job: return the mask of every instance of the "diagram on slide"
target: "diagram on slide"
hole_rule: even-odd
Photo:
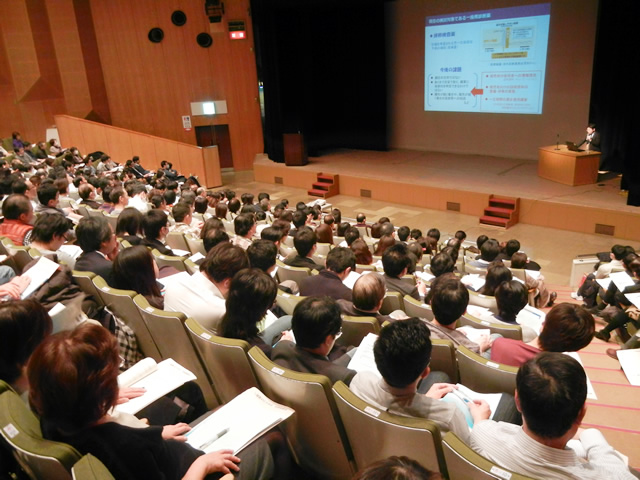
[[[550,3],[518,7],[514,7],[427,17],[425,31],[425,91],[424,110],[429,111],[537,114],[542,113],[550,12]]]

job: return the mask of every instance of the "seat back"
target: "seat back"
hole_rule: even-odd
[[[357,264],[356,267],[356,272],[361,273],[362,273],[366,271],[376,272],[377,268],[373,265]]]
[[[146,356],[151,357],[158,362],[163,358],[149,330],[132,299],[138,294],[133,291],[116,289],[109,287],[104,279],[99,276],[94,276],[92,281],[105,306],[133,330],[142,353]]]
[[[498,313],[497,305],[495,297],[481,294],[471,290],[469,292],[469,305],[475,305],[487,308],[494,313]]]
[[[17,269],[18,269],[17,274],[21,274],[23,271],[26,265],[30,263],[33,259],[29,253],[30,247],[18,246],[13,245],[10,249],[12,256],[14,262]]]
[[[185,326],[213,384],[219,400],[223,403],[227,403],[239,394],[252,387],[259,387],[247,355],[250,346],[246,341],[226,338],[214,335],[199,324],[194,319],[190,318],[185,321]]]
[[[440,339],[432,339],[432,349],[430,365],[433,371],[442,371],[448,375],[452,383],[458,383],[459,379],[458,366],[456,356],[456,349],[454,345],[450,340]]]
[[[464,263],[464,271],[468,274],[477,274],[483,276],[487,275],[487,268],[481,267],[476,266],[469,263]]]
[[[196,383],[200,386],[207,405],[210,409],[220,405],[209,377],[206,371],[201,358],[196,349],[184,324],[187,316],[182,313],[159,310],[151,306],[143,295],[138,295],[132,300],[144,321],[153,340],[157,346],[162,359],[171,358],[196,375]]]
[[[359,346],[363,338],[370,333],[378,334],[380,331],[380,325],[378,321],[375,317],[358,317],[343,315],[342,318],[342,334],[335,343],[340,345],[355,346],[355,347]]]
[[[82,456],[72,447],[63,443],[46,440],[42,438],[39,421],[19,396],[14,391],[6,391],[0,395],[0,434],[11,448],[18,462],[31,478],[38,479],[67,480],[71,479],[70,469]]]
[[[385,295],[382,305],[380,309],[380,313],[384,315],[388,315],[396,310],[404,310],[404,304],[403,299],[401,293],[397,292],[388,291]]]
[[[114,480],[114,478],[102,462],[92,455],[88,454],[82,457],[72,468],[72,476],[74,480]]]
[[[187,258],[187,259],[184,260],[184,264],[187,272],[191,275],[195,274],[199,271],[199,267],[196,263],[191,260]]]
[[[89,216],[88,207],[85,205],[81,204],[77,204],[76,208],[76,212],[80,215],[84,217],[88,217]]]
[[[92,296],[95,301],[97,302],[100,307],[104,306],[104,303],[101,297],[97,288],[93,283],[92,279],[96,276],[93,272],[80,271],[74,270],[72,274],[74,281],[82,290],[86,294]]]
[[[96,209],[86,208],[86,210],[88,214],[88,216],[106,216],[106,214],[104,210],[100,209]]]
[[[189,246],[185,237],[186,237],[182,232],[169,232],[166,237],[165,240],[166,245],[173,249],[177,249],[181,250],[190,251]]]
[[[112,227],[114,232],[116,231],[117,226],[117,222],[119,214],[106,214],[104,215],[108,222],[111,226]]]
[[[309,268],[301,267],[292,267],[284,264],[284,263],[277,261],[278,268],[277,275],[279,282],[282,282],[286,280],[290,280],[294,281],[300,286],[301,281],[311,275],[311,271]]]
[[[475,328],[484,329],[488,328],[491,332],[491,334],[499,334],[506,338],[509,338],[517,340],[522,340],[522,329],[520,325],[510,325],[494,323],[475,317],[467,312],[458,320],[459,326],[471,326]]]
[[[165,266],[169,266],[174,268],[180,272],[187,272],[186,267],[184,263],[184,258],[177,256],[172,256],[161,254],[157,249],[153,249],[152,254],[159,268],[161,268]]]
[[[202,239],[196,239],[189,235],[187,235],[184,237],[188,246],[188,250],[193,254],[200,253],[206,256],[207,253],[204,247]]]
[[[502,392],[514,395],[516,387],[516,377],[518,368],[493,362],[484,358],[461,345],[456,350],[460,379],[460,383],[473,390],[480,393],[497,393]]]
[[[288,315],[292,315],[296,305],[307,297],[302,296],[289,294],[282,291],[278,289],[276,300],[277,305]]]
[[[443,451],[447,466],[449,478],[457,480],[492,480],[496,479],[503,480],[507,479],[514,480],[533,480],[528,477],[512,472],[498,466],[477,453],[456,436],[453,432],[448,432],[442,440]]]
[[[439,428],[432,422],[423,418],[407,417],[391,414],[372,406],[355,395],[343,382],[339,381],[333,386],[333,395],[352,449],[357,468],[361,469],[377,461],[394,455],[407,456],[417,461],[429,470],[441,472],[445,475],[447,471],[442,450]]]
[[[354,472],[351,462],[352,454],[331,391],[331,385],[329,379],[323,375],[307,374],[292,371],[274,364],[259,348],[253,347],[248,354],[252,366],[264,393],[275,402],[291,407],[296,413],[282,424],[291,451],[298,464],[316,479],[350,479]]]
[[[424,304],[419,301],[408,295],[405,295],[403,299],[404,305],[404,310],[409,317],[417,317],[425,319],[429,321],[433,320],[435,318],[432,310],[430,305]]]

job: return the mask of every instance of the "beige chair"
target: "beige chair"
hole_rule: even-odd
[[[200,253],[206,256],[207,253],[204,247],[202,239],[196,239],[189,235],[185,235],[185,239],[188,246],[188,250],[193,254]]]
[[[98,209],[96,209],[86,208],[89,217],[90,216],[105,216],[107,215],[104,210]]]
[[[89,207],[86,206],[81,204],[77,204],[76,209],[76,213],[84,217],[88,217],[89,216],[89,212],[88,211]]]
[[[80,459],[72,468],[72,474],[73,480],[115,480],[113,476],[100,460],[90,454],[87,454]]]
[[[161,268],[165,266],[169,266],[174,268],[180,272],[186,272],[187,269],[184,263],[185,258],[177,256],[172,256],[161,254],[157,249],[153,249],[152,254],[159,268]]]
[[[309,268],[299,267],[293,267],[286,265],[278,260],[277,259],[276,263],[278,267],[277,273],[278,281],[282,282],[286,280],[290,280],[294,281],[300,286],[301,281],[311,275],[311,271]]]
[[[380,325],[378,321],[375,317],[358,317],[343,315],[342,318],[342,334],[335,343],[340,345],[355,346],[355,347],[359,346],[363,338],[370,333],[378,334],[380,330]]]
[[[346,239],[343,237],[335,236],[334,234],[333,240],[333,244],[334,246],[338,246]]]
[[[404,310],[409,317],[417,317],[425,319],[429,321],[433,320],[435,318],[432,310],[430,305],[424,304],[419,301],[408,295],[403,296]]]
[[[485,295],[469,290],[469,304],[484,307],[489,309],[494,313],[498,313],[495,297]]]
[[[119,214],[105,214],[106,219],[113,229],[114,233],[116,231],[117,223],[118,218]]]
[[[20,246],[15,246],[12,248],[13,254],[13,260],[19,272],[23,272],[25,267],[35,259],[39,258],[42,255],[39,251],[33,248]]]
[[[356,228],[358,229],[360,236],[360,238],[367,237],[369,236],[369,228],[366,226],[357,226]]]
[[[281,255],[285,258],[292,254],[296,253],[295,249],[284,244],[280,244],[280,255]]]
[[[19,464],[32,479],[63,480],[71,480],[71,467],[81,458],[81,454],[68,444],[43,439],[39,421],[18,394],[12,391],[6,391],[0,395],[0,435],[8,445]]]
[[[517,340],[522,340],[522,329],[520,325],[510,325],[494,323],[475,317],[467,312],[458,321],[458,326],[469,326],[481,329],[489,329],[492,334],[499,334],[506,338],[509,338]]]
[[[514,395],[516,387],[516,377],[518,368],[493,362],[484,358],[461,345],[456,350],[460,379],[460,383],[473,390],[480,393],[497,393],[502,392]]]
[[[514,278],[519,280],[526,284],[526,269],[519,269],[509,268]],[[535,307],[535,299],[538,294],[539,293],[537,289],[528,289],[528,305]]]
[[[356,267],[356,272],[358,273],[362,273],[366,271],[376,272],[377,270],[375,266],[371,265],[357,264]]]
[[[282,291],[278,289],[276,300],[277,305],[287,314],[292,316],[296,305],[307,297],[302,296],[289,294]]]
[[[529,477],[526,477],[510,471],[498,466],[477,453],[468,446],[452,432],[448,432],[442,440],[442,447],[448,470],[449,478],[457,480],[527,480],[534,480]]]
[[[458,366],[456,356],[456,349],[454,345],[450,340],[438,339],[432,339],[432,349],[430,366],[433,371],[442,371],[448,375],[452,383],[458,383],[459,379]]]
[[[219,401],[203,363],[184,324],[187,316],[177,312],[170,312],[156,309],[150,305],[144,296],[138,294],[133,300],[134,304],[142,317],[152,338],[157,346],[162,359],[171,358],[190,371],[196,376],[196,382],[200,387],[209,409],[219,406]]]
[[[330,379],[322,375],[298,373],[279,366],[269,360],[258,347],[253,347],[248,354],[252,366],[264,393],[275,402],[291,407],[296,413],[282,424],[290,449],[296,462],[314,478],[344,480],[350,479],[354,472],[351,451],[331,391]]]
[[[326,265],[326,255],[318,254],[316,251],[311,257],[311,258],[316,264],[324,266]],[[313,275],[313,271],[316,271],[314,269],[312,272]]]
[[[464,263],[464,271],[468,274],[477,274],[483,276],[487,275],[487,268],[480,267],[472,265],[468,263]]]
[[[140,349],[145,356],[150,357],[157,361],[163,359],[157,346],[147,326],[133,301],[137,293],[129,290],[122,290],[109,287],[104,279],[99,276],[93,276],[92,282],[101,298],[104,305],[127,325],[132,329],[135,335]]]
[[[439,429],[434,423],[424,418],[408,417],[391,414],[371,405],[357,397],[343,382],[339,381],[333,386],[333,395],[352,449],[357,468],[361,469],[375,462],[394,455],[408,456],[430,470],[440,472],[446,476],[447,470],[442,449]]]
[[[92,279],[96,276],[93,272],[78,271],[74,270],[72,274],[74,282],[80,287],[85,294],[92,296],[95,301],[97,302],[99,307],[105,306],[101,296],[97,288],[93,283]]]
[[[189,245],[186,239],[186,235],[180,232],[169,232],[165,238],[165,242],[168,247],[172,249],[177,249],[185,251],[190,251]]]
[[[199,267],[196,263],[191,260],[187,258],[184,261],[185,268],[187,272],[191,275],[192,275],[199,271]]]
[[[380,309],[380,313],[384,315],[388,315],[396,310],[404,310],[404,304],[402,294],[398,292],[392,292],[388,291],[385,295],[382,305]]]
[[[216,336],[204,328],[193,319],[189,318],[185,321],[185,326],[203,362],[205,368],[214,386],[219,400],[223,403],[227,403],[239,394],[251,387],[258,387],[258,383],[248,359],[247,354],[250,347],[246,341]]]

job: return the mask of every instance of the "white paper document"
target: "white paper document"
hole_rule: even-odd
[[[492,419],[495,412],[500,401],[502,394],[498,393],[484,394],[476,392],[458,383],[457,386],[458,388],[444,396],[441,401],[452,403],[463,413],[470,429],[474,426],[474,422],[468,407],[467,404],[475,400],[485,400],[489,405],[491,412],[490,419]]]
[[[348,368],[358,372],[367,371],[371,372],[382,378],[380,373],[377,368],[375,361],[373,350],[374,344],[378,337],[378,335],[369,332],[362,340],[353,357],[348,364]]]
[[[617,350],[617,356],[620,362],[622,368],[630,384],[634,386],[640,386],[640,349]]]
[[[588,376],[585,371],[586,378],[587,384],[587,399],[597,400],[597,396]],[[564,354],[570,356],[576,360],[584,367],[583,363],[578,353],[579,352],[564,352]]]
[[[490,329],[481,329],[470,326],[463,326],[455,329],[462,332],[466,335],[469,340],[477,344],[481,342],[482,337],[489,337],[491,333]]]
[[[29,277],[31,281],[20,297],[25,300],[28,297],[50,279],[51,277],[60,266],[56,263],[46,257],[42,256],[37,263],[24,273],[23,276]]]
[[[272,401],[256,388],[252,387],[215,411],[186,434],[188,443],[193,447],[206,453],[224,449],[230,449],[236,454],[254,440],[295,413],[293,409]]]
[[[172,359],[167,359],[157,364],[152,358],[145,358],[118,376],[118,383],[121,388],[126,387],[145,388],[146,392],[142,396],[132,399],[125,403],[116,406],[115,411],[134,414],[155,401],[189,381],[196,380],[196,376],[190,371],[180,365]]]
[[[609,277],[611,281],[615,284],[619,291],[622,292],[626,287],[634,285],[635,283],[634,279],[625,271],[615,272],[611,273]]]

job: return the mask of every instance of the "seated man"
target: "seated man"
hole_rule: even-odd
[[[130,197],[128,201],[128,206],[135,208],[141,212],[146,213],[149,209],[147,198],[147,192],[145,186],[139,183],[134,183],[127,192]]]
[[[312,257],[316,250],[317,238],[315,233],[310,227],[301,227],[296,233],[294,237],[294,246],[297,252],[297,255],[292,255],[286,258],[283,262],[287,265],[297,267],[303,267],[313,269],[320,271],[324,269],[324,266],[315,263]]]
[[[180,202],[172,207],[171,213],[176,224],[172,226],[170,230],[172,231],[189,235],[194,238],[200,238],[200,231],[197,227],[193,226],[193,216],[191,208],[189,205],[183,202]]]
[[[351,301],[352,297],[352,293],[351,289],[344,285],[343,281],[355,267],[356,263],[354,254],[350,249],[342,247],[337,247],[329,251],[326,260],[326,269],[321,270],[318,275],[312,275],[302,280],[300,286],[300,295],[305,296],[328,296],[337,300],[341,299]]]
[[[2,213],[4,220],[0,227],[0,236],[6,236],[16,245],[28,245],[30,241],[31,232],[33,228],[32,224],[34,215],[32,204],[25,195],[17,194],[11,194],[2,202]]]
[[[165,310],[181,312],[193,318],[205,328],[216,333],[226,309],[225,302],[233,276],[242,269],[249,267],[249,262],[246,254],[242,249],[227,242],[223,242],[211,249],[208,253],[205,260],[200,266],[200,271],[191,276],[183,274],[179,281],[170,282],[166,287],[165,298]]]
[[[494,314],[490,321],[510,325],[519,325],[516,319],[517,315],[528,304],[528,293],[526,287],[520,282],[516,280],[502,282],[495,291],[495,297],[497,306],[498,314]],[[521,325],[523,338],[524,342],[532,342],[537,336],[536,331],[529,326]]]
[[[547,479],[634,479],[624,461],[606,441],[602,434],[596,429],[583,430],[579,428],[586,412],[587,383],[583,367],[574,359],[560,353],[543,352],[520,367],[517,375],[516,404],[523,417],[523,427],[489,420],[476,423],[471,434],[471,447],[477,452],[498,465],[523,475]],[[578,437],[583,455],[583,459],[567,442],[574,437]]]
[[[234,218],[234,227],[236,236],[232,239],[232,243],[240,247],[245,251],[251,245],[252,239],[256,231],[256,222],[254,214],[250,213],[243,213]]]
[[[90,184],[86,183],[79,186],[78,193],[81,199],[80,205],[84,205],[90,208],[95,209],[99,209],[100,203],[96,201],[96,194],[95,187]]]
[[[72,222],[68,219],[60,215],[45,214],[39,216],[31,233],[31,242],[30,247],[34,248],[39,251],[42,255],[50,256],[57,263],[64,262],[72,271],[75,267],[76,260],[75,257],[66,252],[59,250],[61,246],[65,244],[68,230],[72,227]],[[77,245],[72,247],[78,249]]]
[[[491,350],[491,360],[500,363],[517,367],[543,351],[554,352],[569,352],[578,351],[588,345],[594,337],[595,325],[593,316],[582,306],[566,303],[562,303],[555,306],[547,313],[539,336],[528,343],[508,338],[499,338],[494,341]]]
[[[480,255],[474,260],[468,260],[467,264],[468,263],[473,266],[480,268],[486,268],[497,258],[500,253],[500,246],[496,239],[489,239],[484,242],[480,248]]]
[[[382,315],[379,311],[382,305],[386,291],[386,287],[383,277],[377,274],[364,274],[355,282],[352,293],[352,302],[345,300],[338,300],[338,304],[345,315],[357,317],[375,317],[381,326],[386,321],[393,322],[397,319],[387,315]]]
[[[429,336],[429,330],[425,323],[416,318],[391,323],[382,329],[374,347],[374,354],[376,365],[383,379],[371,372],[359,372],[352,381],[350,387],[353,392],[365,401],[376,407],[393,414],[425,418],[435,423],[443,434],[451,430],[465,442],[469,441],[469,427],[462,412],[452,403],[440,401],[442,397],[456,388],[453,384],[441,383],[433,384],[425,394],[418,391],[418,384],[429,375],[432,346]],[[468,403],[469,410],[475,422],[488,419],[491,413],[488,404],[484,401],[475,401]]]
[[[169,231],[169,221],[167,216],[164,212],[154,209],[147,212],[144,217],[143,224],[144,238],[141,244],[153,249],[157,249],[161,254],[171,256],[175,255],[171,249],[165,245],[164,241]]]
[[[329,297],[308,297],[300,302],[295,308],[292,320],[292,328],[297,343],[286,340],[281,341],[273,348],[271,357],[274,362],[289,369],[301,372],[321,374],[326,376],[334,383],[340,380],[348,385],[357,372],[346,367],[351,358],[347,353],[332,361],[328,357],[333,348],[336,340],[340,335],[342,324],[340,309],[335,301]],[[338,348],[333,352],[332,356],[338,356],[343,350]]]
[[[76,261],[75,265],[75,269],[79,271],[89,271],[101,276],[108,284],[111,284],[112,278],[113,260],[117,256],[118,250],[118,244],[116,236],[106,218],[101,216],[93,216],[91,217],[84,217],[80,220],[76,229],[76,234],[77,238],[76,243],[82,248],[83,252]]]
[[[420,281],[415,285],[409,281],[401,279],[407,274],[410,263],[407,246],[404,244],[400,243],[392,246],[386,249],[382,257],[382,261],[384,270],[384,279],[388,290],[398,292],[403,295],[408,295],[420,302],[422,296],[426,294],[426,286]]]
[[[597,270],[595,275],[597,279],[602,279],[608,277],[614,270],[619,271],[624,271],[624,265],[622,261],[624,257],[627,253],[627,249],[621,245],[614,245],[611,249],[610,257],[611,261],[607,263],[601,263]]]
[[[58,189],[52,184],[50,183],[39,186],[37,190],[37,194],[39,203],[38,208],[36,208],[36,212],[40,214],[43,213],[51,213],[65,215],[64,211],[58,207],[59,195]]]
[[[435,319],[428,323],[432,338],[452,341],[455,347],[462,345],[475,353],[480,355],[491,349],[491,340],[489,336],[483,336],[480,343],[473,342],[461,331],[456,330],[456,321],[465,313],[469,300],[469,294],[467,289],[456,276],[442,276],[433,281],[431,290],[432,292],[431,305]]]

